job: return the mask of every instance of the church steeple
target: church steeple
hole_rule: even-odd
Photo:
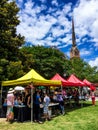
[[[74,27],[74,21],[72,17],[72,46],[76,46],[76,40]]]
[[[76,45],[76,39],[75,34],[74,23],[74,19],[72,17],[72,45],[70,53],[70,57],[71,59],[75,57],[81,58],[80,57],[80,53]]]

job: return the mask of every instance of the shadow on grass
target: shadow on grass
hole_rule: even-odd
[[[66,113],[79,109],[83,109],[81,108],[92,106],[92,103],[90,102],[84,101],[84,102],[77,104],[74,103],[68,104],[65,105],[65,113],[68,114]]]
[[[60,113],[59,107],[58,107],[55,109],[56,108],[52,109],[52,115],[51,116],[53,120],[53,118],[63,115],[61,116],[67,115],[72,111],[74,111],[78,109],[82,109],[83,108],[92,106],[92,102],[84,101],[78,104],[73,103],[69,103],[65,104],[65,114],[64,115]]]

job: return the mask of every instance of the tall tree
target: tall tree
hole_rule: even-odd
[[[18,19],[18,15],[17,15],[19,11],[19,9],[14,1],[12,2],[8,2],[8,0],[1,0],[0,3],[0,56],[1,58],[5,58],[10,61],[12,61],[10,60],[14,61],[18,60],[19,51],[19,47],[24,43],[24,37],[21,37],[20,33],[18,36],[16,33],[16,28],[20,21]]]
[[[25,72],[27,72],[32,68],[34,69],[43,76],[48,79],[55,75],[57,73],[59,73],[62,77],[67,78],[72,74],[74,74],[79,78],[82,80],[85,78],[93,82],[95,81],[93,80],[97,80],[98,74],[97,68],[95,67],[91,67],[90,65],[80,58],[72,58],[70,61],[66,56],[66,55],[59,50],[55,48],[48,48],[41,46],[34,46],[30,47],[22,47],[20,50],[22,54],[23,52],[23,57],[20,57],[23,59],[21,59],[23,63]]]
[[[28,63],[29,63],[31,63],[32,64],[28,65],[29,66],[32,68],[33,68],[43,76],[44,76],[44,77],[49,79],[50,78],[55,74],[58,73],[62,75],[64,74],[64,72],[65,64],[66,64],[66,68],[68,68],[67,64],[66,63],[67,63],[67,59],[65,55],[62,52],[55,48],[48,48],[41,46],[34,46],[32,47],[23,47],[21,50],[21,52],[26,52],[24,53],[29,54],[28,57],[31,53],[32,54],[32,58],[31,57],[30,61],[28,58]],[[24,65],[27,64],[27,61],[26,62],[25,58],[22,58]],[[32,61],[32,62],[32,63],[30,62]],[[31,59],[32,59],[34,60],[32,60]]]
[[[0,80],[2,80],[2,74],[6,76],[3,77],[3,80],[5,80],[8,74],[7,73],[7,67],[4,66],[7,65],[8,65],[10,61],[16,62],[19,61],[20,52],[19,47],[24,44],[24,37],[22,37],[19,33],[19,36],[16,32],[16,28],[17,26],[20,22],[18,18],[18,15],[17,15],[19,11],[19,9],[16,4],[15,1],[11,2],[8,1],[10,0],[1,0],[0,3],[0,64],[1,62],[0,67]],[[8,64],[5,64],[6,63]]]
[[[69,74],[74,74],[79,78],[82,80],[85,78],[93,82],[95,81],[95,76],[98,77],[98,72],[96,70],[98,69],[96,67],[92,67],[86,62],[79,58],[74,58],[70,60],[70,67],[71,67],[69,71]]]

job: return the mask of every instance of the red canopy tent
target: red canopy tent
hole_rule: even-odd
[[[73,74],[67,79],[68,82],[72,82],[74,85],[75,86],[86,86],[86,84],[79,79]]]
[[[84,79],[83,81],[87,86],[91,86],[89,85],[93,84],[86,79]]]
[[[51,80],[60,80],[62,82],[62,86],[73,86],[74,84],[73,83],[68,81],[63,78],[57,73],[57,74],[52,77]]]
[[[96,88],[93,84],[93,83],[90,82],[86,79],[83,80],[83,82],[87,85],[85,86],[89,86],[91,90],[96,90]]]

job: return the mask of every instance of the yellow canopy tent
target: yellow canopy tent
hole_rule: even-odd
[[[2,84],[0,85],[5,86],[10,86],[14,85],[12,86],[17,85],[25,85],[31,83],[35,86],[40,86],[38,85],[42,86],[40,85],[45,86],[61,86],[61,81],[57,80],[58,81],[54,80],[48,80],[44,78],[40,75],[33,69],[26,74],[20,78],[16,79],[16,80],[2,81]],[[33,121],[33,97],[32,99],[33,96],[31,96],[31,122]],[[31,95],[32,95],[33,91],[33,89],[31,89]],[[1,88],[2,90],[2,87]],[[2,98],[2,95],[1,96]]]
[[[56,86],[60,86],[61,85],[61,81],[57,80],[58,81],[54,80],[48,80],[44,78],[40,75],[33,69],[26,74],[20,78],[16,79],[16,80],[2,81],[2,86],[6,86],[17,85],[23,85],[31,83],[35,86],[41,85],[46,86],[51,86],[49,85]]]

